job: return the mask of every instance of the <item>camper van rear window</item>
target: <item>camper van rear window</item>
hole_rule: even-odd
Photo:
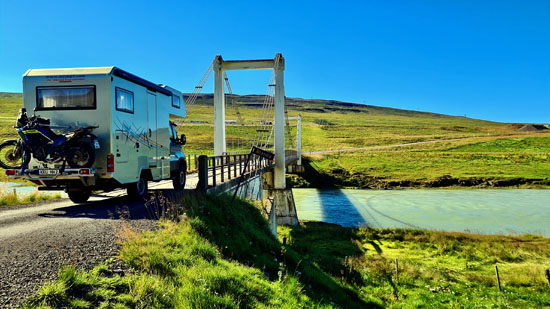
[[[37,110],[62,110],[85,109],[96,109],[96,99],[95,86],[72,86],[50,87],[36,87],[37,97]]]
[[[180,98],[179,96],[173,95],[172,98],[172,106],[178,108],[180,108]]]
[[[116,87],[116,110],[130,113],[134,113],[134,96],[133,92],[120,88]]]

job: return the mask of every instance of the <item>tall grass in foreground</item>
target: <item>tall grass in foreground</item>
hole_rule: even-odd
[[[59,279],[41,287],[37,294],[25,303],[22,307],[129,308],[245,308],[268,307],[272,308],[329,307],[364,308],[379,305],[370,304],[359,298],[356,291],[348,285],[342,284],[321,270],[319,265],[303,262],[299,255],[281,245],[270,233],[265,219],[255,206],[243,201],[232,202],[229,198],[200,197],[185,198],[179,222],[163,220],[158,231],[139,234],[127,228],[123,229],[119,236],[124,239],[119,258],[132,269],[123,276],[113,273],[107,263],[98,266],[89,272],[77,271],[71,265],[59,271]]]
[[[40,192],[36,190],[29,194],[24,194],[18,193],[14,190],[8,190],[4,188],[0,187],[0,206],[7,206],[14,205],[31,203],[48,200],[61,198],[61,194],[59,193],[52,194],[50,193],[45,194]]]
[[[127,308],[280,308],[320,307],[333,308],[360,308],[379,307],[402,308],[431,307],[441,308],[452,307],[468,308],[475,307],[550,307],[550,289],[543,272],[550,267],[550,239],[535,235],[513,236],[494,236],[398,229],[344,228],[336,225],[304,221],[296,227],[279,227],[279,241],[270,234],[266,221],[256,206],[243,201],[231,202],[230,198],[195,196],[184,199],[178,214],[179,222],[163,220],[160,230],[139,234],[126,227],[119,234],[123,241],[119,258],[131,269],[124,275],[114,273],[107,262],[87,272],[77,271],[70,265],[60,271],[58,280],[45,285],[22,307]],[[498,290],[494,273],[494,265],[499,266],[503,290]],[[399,281],[396,275],[395,260],[399,261]]]

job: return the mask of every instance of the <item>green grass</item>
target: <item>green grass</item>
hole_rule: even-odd
[[[267,307],[274,308],[327,307],[362,308],[379,304],[370,302],[368,297],[359,297],[358,291],[351,286],[340,282],[321,269],[320,265],[304,261],[301,255],[283,246],[272,236],[260,211],[252,204],[242,201],[231,202],[230,198],[199,197],[186,198],[183,204],[183,214],[179,223],[163,221],[159,230],[138,234],[128,229],[121,231],[120,236],[126,239],[120,251],[120,259],[132,269],[124,276],[113,273],[107,263],[103,264],[88,272],[78,271],[69,266],[62,269],[57,280],[43,285],[35,296],[25,302],[24,307],[50,307],[157,308],[246,308]]]
[[[550,239],[534,235],[516,236],[491,236],[416,230],[364,229],[352,229],[321,223],[307,222],[298,227],[281,227],[279,238],[287,237],[290,248],[301,254],[309,261],[320,265],[336,278],[357,288],[363,296],[368,296],[390,308],[407,308],[426,307],[445,308],[449,307],[468,308],[512,307],[530,308],[550,306],[550,288],[543,272],[550,267]],[[495,265],[498,265],[503,290],[499,293],[495,275]],[[396,279],[395,264],[397,259],[399,267],[399,283]]]
[[[544,136],[540,137],[518,137],[492,140],[487,142],[482,142],[459,146],[454,148],[450,148],[449,151],[464,152],[475,152],[484,153],[491,152],[520,153],[533,153],[548,154],[550,151],[550,136]]]
[[[455,185],[506,186],[523,185],[541,187],[547,187],[550,182],[550,137],[543,136],[539,137],[514,137],[480,141],[476,138],[469,144],[465,141],[456,141],[438,144],[406,147],[379,151],[368,151],[312,157],[309,176],[314,178],[316,174],[325,175],[326,181],[345,187],[361,187],[374,188],[382,186],[401,187],[436,186],[442,177],[455,179],[450,185]]]
[[[332,224],[304,222],[294,227],[279,227],[278,241],[270,234],[266,221],[256,206],[243,201],[231,202],[230,197],[186,197],[180,209],[180,222],[163,221],[159,230],[139,234],[127,228],[118,234],[123,240],[119,258],[131,269],[124,275],[113,273],[108,261],[87,272],[75,270],[71,265],[62,269],[57,280],[43,285],[35,296],[26,301],[23,307],[134,308],[213,308],[299,308],[303,307],[352,308],[387,307],[392,308],[443,307],[550,307],[550,289],[543,272],[550,267],[550,239],[535,235],[513,236],[492,236],[417,230],[395,229],[345,228]],[[498,265],[503,291],[497,291],[494,265]],[[399,282],[395,275],[395,260],[399,262]]]
[[[17,133],[13,127],[17,118],[18,111],[22,106],[22,95],[19,93],[4,93],[0,92],[0,141],[4,139],[13,138],[17,138]]]
[[[0,187],[0,206],[8,206],[15,205],[32,203],[49,200],[62,198],[60,193],[52,194],[42,193],[37,190],[29,194],[16,194],[16,192],[11,190],[6,190]]]

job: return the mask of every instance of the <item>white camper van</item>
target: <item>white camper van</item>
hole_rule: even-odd
[[[86,202],[93,190],[109,191],[117,188],[127,188],[129,195],[136,198],[142,198],[147,193],[147,182],[172,179],[175,189],[181,189],[185,186],[186,164],[181,147],[185,142],[185,135],[178,136],[174,124],[170,122],[170,116],[185,117],[185,106],[181,92],[167,86],[155,84],[116,67],[99,67],[95,68],[51,69],[30,69],[23,75],[23,104],[26,109],[50,120],[51,126],[66,127],[98,126],[93,132],[99,143],[99,149],[96,144],[94,164],[89,168],[65,168],[59,163],[45,163],[32,158],[26,170],[13,176],[27,178],[40,186],[42,190],[66,190],[73,202]]]

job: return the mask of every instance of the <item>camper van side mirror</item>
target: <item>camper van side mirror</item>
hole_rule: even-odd
[[[186,143],[186,136],[185,134],[181,134],[180,139],[180,141],[179,141],[181,145],[185,145]]]

